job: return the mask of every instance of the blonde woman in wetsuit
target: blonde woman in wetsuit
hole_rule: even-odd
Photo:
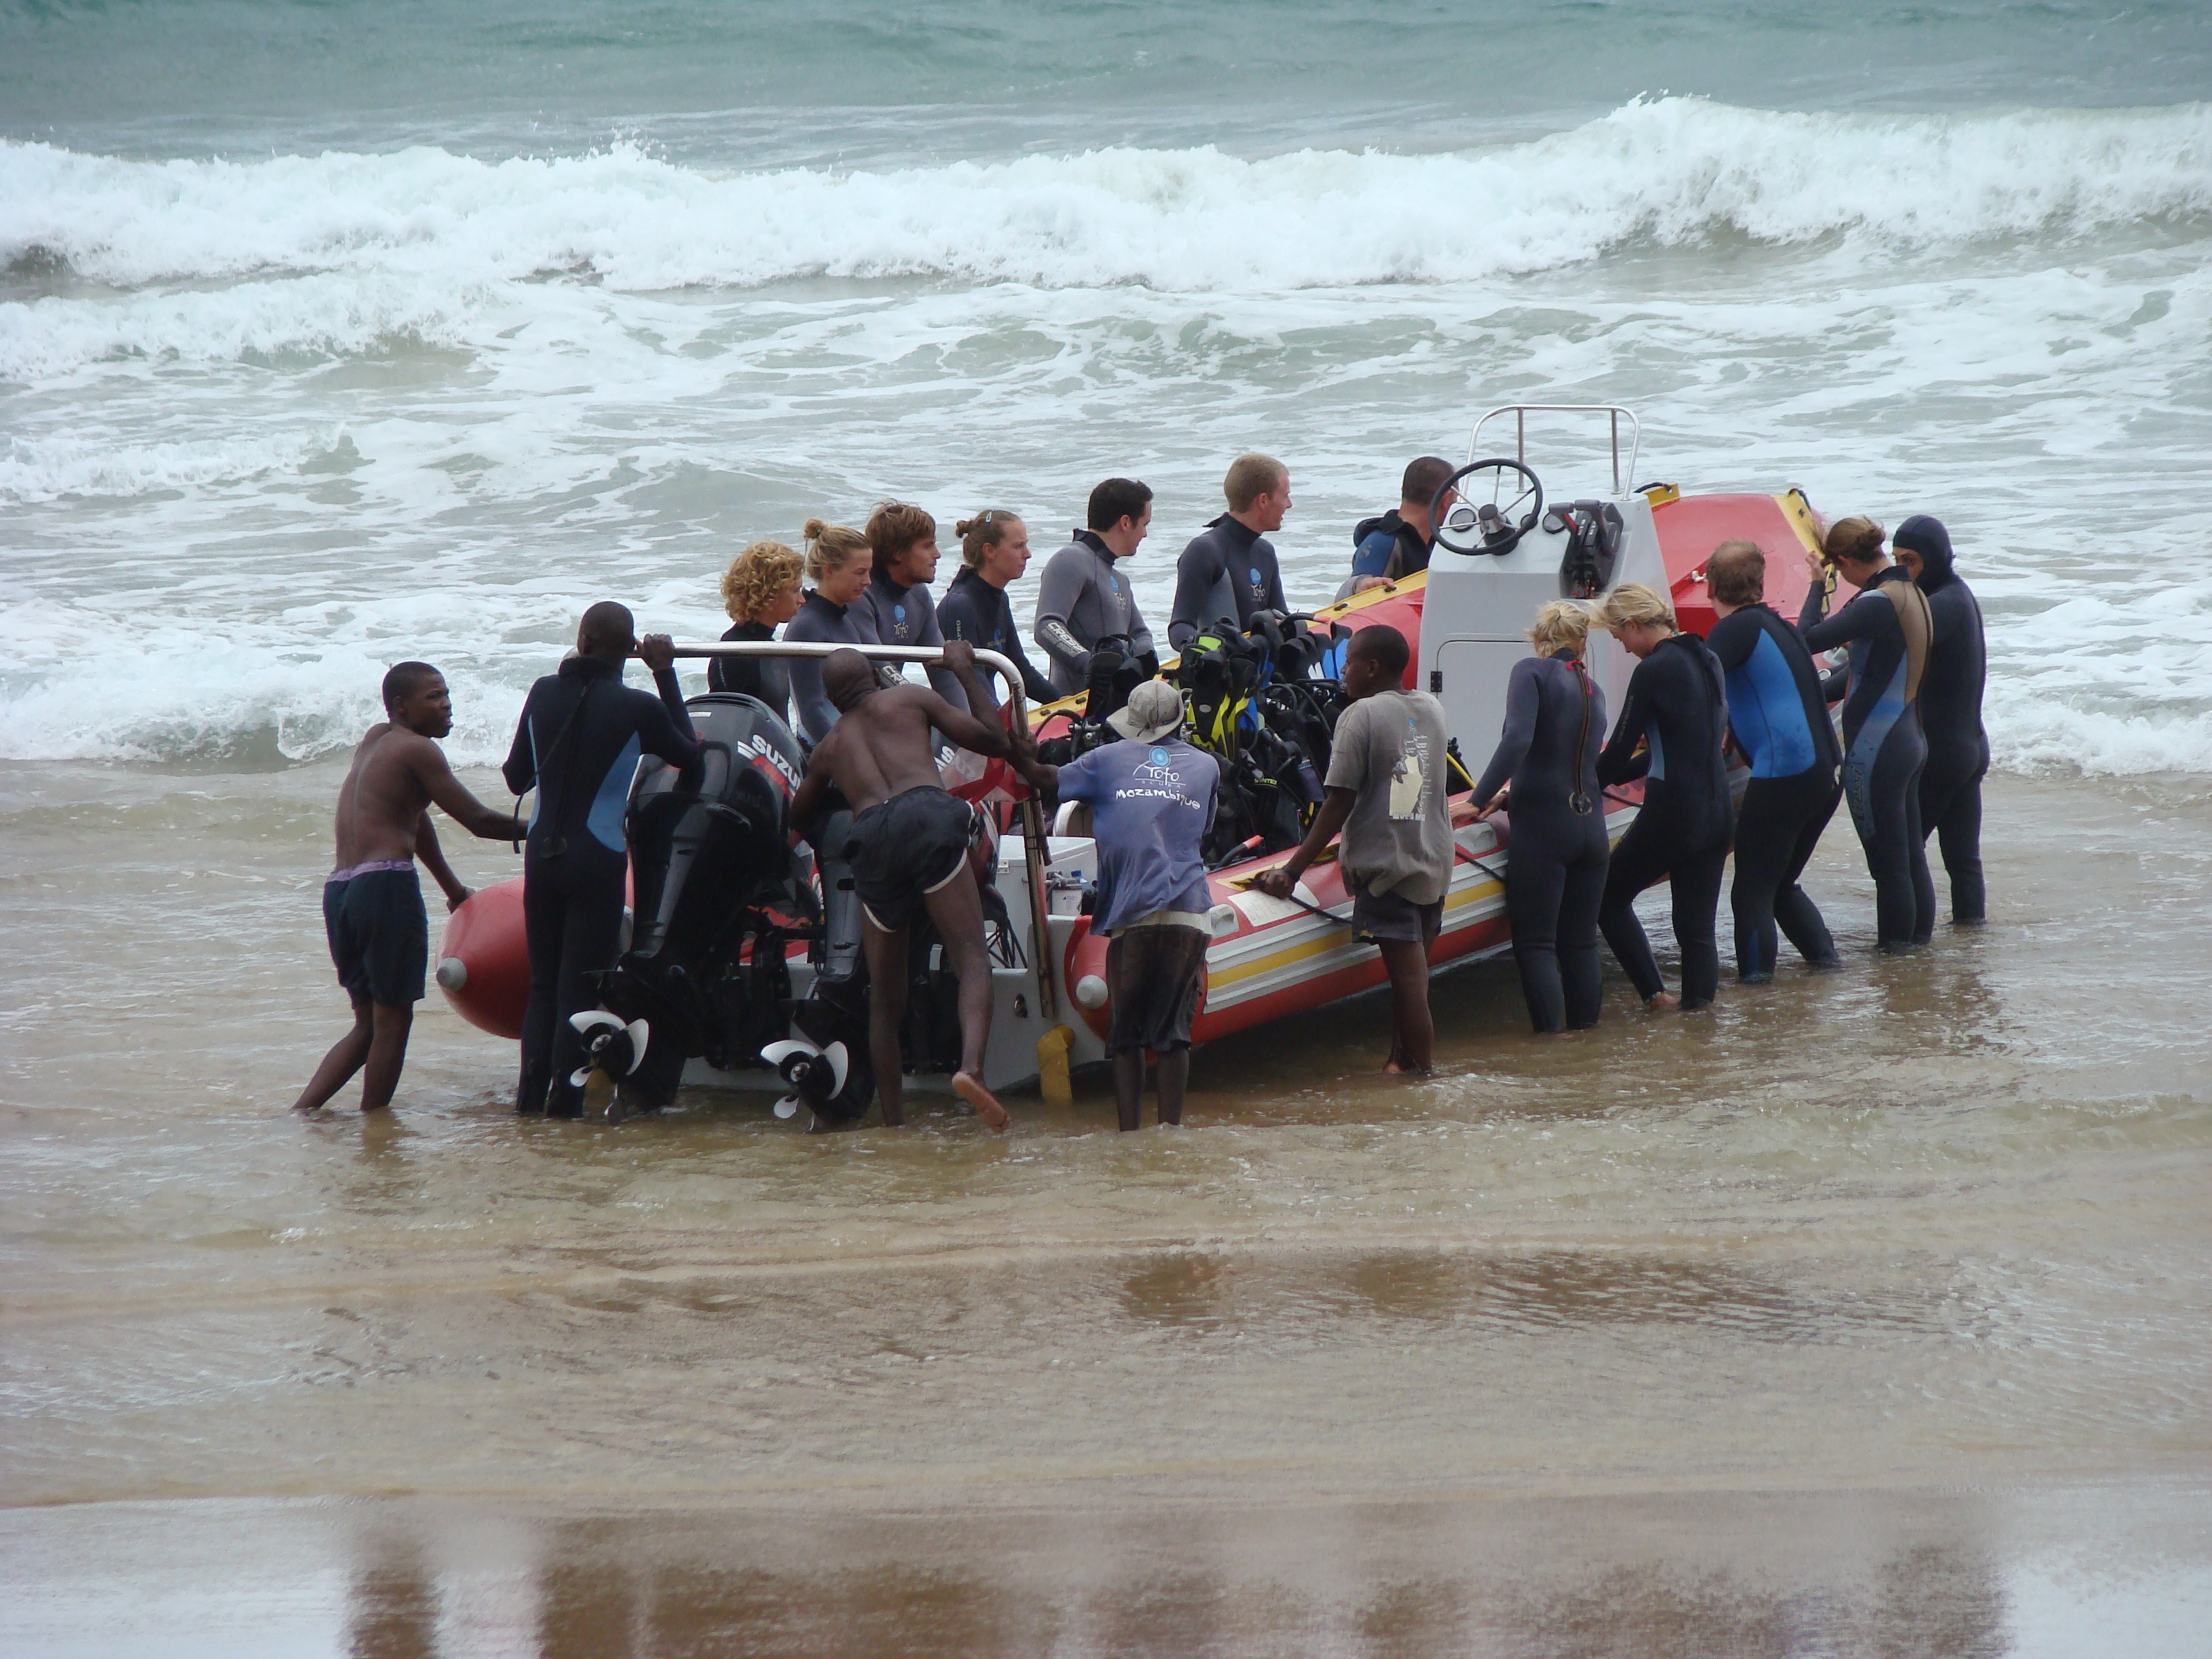
[[[1572,601],[1553,601],[1540,608],[1527,635],[1536,653],[1516,663],[1510,674],[1502,738],[1474,793],[1479,820],[1510,808],[1509,854],[1504,884],[1515,958],[1534,1029],[1546,1034],[1593,1026],[1599,1018],[1601,989],[1597,926],[1608,860],[1607,834],[1595,766],[1607,726],[1604,695],[1591,681],[1583,662],[1591,614]]]
[[[806,542],[805,572],[811,587],[785,630],[786,641],[853,645],[878,643],[871,608],[862,601],[872,578],[873,552],[867,537],[855,529],[827,524],[818,518],[807,520],[803,532]],[[823,690],[822,659],[801,657],[790,659],[790,683],[799,733],[810,744],[818,744],[837,720],[838,711]]]

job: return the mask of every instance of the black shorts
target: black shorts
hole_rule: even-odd
[[[1114,936],[1108,945],[1107,974],[1110,1006],[1107,1050],[1111,1054],[1149,1048],[1156,1054],[1187,1048],[1203,984],[1203,971],[1210,936],[1206,930],[1181,924],[1130,927]]]
[[[326,935],[338,981],[352,1000],[389,1006],[404,1006],[424,997],[428,943],[427,915],[416,872],[411,867],[366,871],[325,883],[323,897]]]
[[[853,870],[856,889],[869,919],[884,933],[906,928],[923,896],[945,886],[957,876],[982,828],[979,816],[969,805],[935,786],[920,786],[884,800],[855,816],[845,855]]]
[[[1407,941],[1432,944],[1440,933],[1443,900],[1418,905],[1395,891],[1374,893],[1355,889],[1352,917],[1354,938],[1361,942]]]

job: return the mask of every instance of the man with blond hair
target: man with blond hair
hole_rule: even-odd
[[[1280,460],[1251,453],[1237,458],[1223,482],[1228,510],[1188,544],[1178,560],[1177,583],[1169,629],[1170,643],[1179,651],[1204,628],[1218,620],[1233,620],[1239,629],[1249,629],[1253,616],[1261,611],[1287,611],[1275,550],[1266,534],[1279,529],[1291,504],[1289,473]]]

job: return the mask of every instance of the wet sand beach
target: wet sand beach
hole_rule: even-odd
[[[11,988],[5,1068],[2,1648],[9,1652],[2191,1653],[2206,1626],[2212,1310],[2203,1179],[2212,1128],[2210,795],[2196,781],[1995,781],[1990,791],[1991,924],[1899,961],[1870,952],[1871,894],[1846,829],[1832,830],[1811,877],[1850,965],[1724,994],[1711,1015],[1647,1017],[1614,973],[1597,1031],[1549,1042],[1528,1036],[1509,963],[1481,963],[1437,981],[1440,1077],[1412,1087],[1375,1076],[1386,1038],[1372,998],[1201,1052],[1185,1131],[1118,1137],[1102,1080],[1065,1112],[1024,1101],[1003,1142],[934,1099],[907,1131],[794,1136],[756,1098],[687,1095],[678,1111],[620,1127],[516,1122],[506,1107],[512,1053],[427,1001],[396,1113],[294,1118],[283,1106],[343,1017],[313,923],[332,767],[246,774],[21,764],[6,769],[0,975]],[[465,849],[465,878],[501,874],[500,849]]]

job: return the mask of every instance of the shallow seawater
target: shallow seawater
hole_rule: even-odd
[[[673,1112],[620,1127],[516,1122],[505,1104],[513,1053],[428,1001],[395,1113],[295,1118],[284,1106],[344,1017],[313,922],[332,768],[247,775],[15,765],[0,817],[0,980],[10,988],[3,1057],[5,1492],[4,1535],[9,1651],[788,1652],[2067,1652],[2066,1632],[2128,1629],[2153,1653],[2203,1627],[2212,1305],[2203,1176],[2212,1141],[2212,963],[2203,950],[2212,800],[2196,782],[1996,782],[1990,790],[1991,922],[1902,961],[1871,954],[1869,891],[1845,828],[1832,830],[1809,884],[1837,926],[1848,967],[1725,994],[1710,1015],[1647,1017],[1613,975],[1598,1030],[1547,1041],[1527,1034],[1509,964],[1481,963],[1437,981],[1441,1074],[1426,1085],[1385,1081],[1376,999],[1203,1050],[1185,1129],[1118,1136],[1101,1079],[1061,1112],[1025,1101],[1003,1140],[938,1100],[906,1131],[795,1136],[756,1098],[688,1094]],[[504,849],[465,849],[465,874],[503,874]]]

